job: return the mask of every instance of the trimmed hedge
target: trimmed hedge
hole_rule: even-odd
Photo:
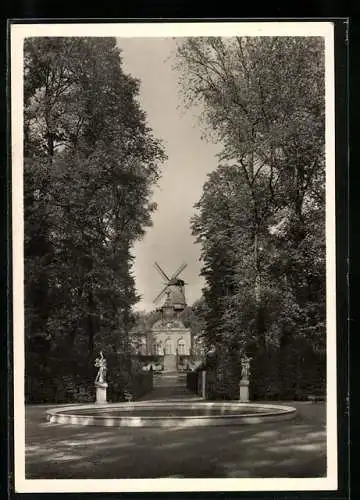
[[[257,353],[251,364],[250,391],[250,397],[254,400],[307,400],[309,395],[322,395],[326,393],[326,353],[315,353],[310,346],[300,342],[296,345],[290,345],[277,350],[273,349]]]
[[[44,358],[34,353],[28,353],[26,361],[25,384],[25,402],[31,404],[48,404],[83,403],[95,401],[96,393],[94,384],[97,370],[94,366],[93,360],[83,359],[76,359],[48,356],[45,363],[41,364]],[[131,394],[132,399],[136,399],[151,391],[153,387],[153,372],[144,372],[132,371],[131,364],[124,358],[116,354],[106,354],[108,370],[106,379],[108,384],[107,395],[108,402],[126,401]]]
[[[281,349],[269,349],[257,352],[253,357],[251,364],[250,379],[250,400],[307,400],[309,396],[318,397],[326,395],[326,357],[324,353],[314,353],[310,346],[300,342],[297,346],[287,346]],[[239,397],[240,363],[230,361],[226,365],[214,364],[213,360],[207,364],[203,365],[197,371],[187,373],[187,388],[194,393],[198,393],[201,376],[201,370],[206,370],[206,398],[210,400],[237,400]]]
[[[199,383],[199,377],[201,376],[201,372],[193,371],[195,372],[187,372],[186,377],[186,386],[188,390],[196,394],[198,393]]]
[[[153,389],[153,374],[152,370],[147,372],[137,372],[125,377],[124,375],[120,376],[114,374],[110,380],[108,377],[108,387],[107,394],[108,402],[119,402],[128,400],[128,398],[135,400],[145,395]]]
[[[94,380],[97,372],[88,366],[85,360],[79,360],[76,362],[70,358],[66,359],[61,359],[55,356],[48,356],[45,363],[37,354],[32,353],[27,355],[25,374],[25,403],[36,404],[55,404],[79,402],[80,403],[90,402],[95,400],[95,393]]]
[[[140,354],[132,356],[135,359],[144,364],[150,363],[152,362],[160,364],[163,364],[163,360],[164,356],[162,355],[145,355]]]

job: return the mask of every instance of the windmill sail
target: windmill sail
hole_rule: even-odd
[[[168,286],[167,284],[155,298],[153,302],[156,303],[164,294],[168,288]]]
[[[166,274],[157,262],[155,262],[154,265],[155,267],[161,275],[167,282],[170,281],[170,280]]]
[[[185,263],[183,263],[172,276],[171,279],[172,280],[178,277],[181,272],[186,268],[187,264]]]

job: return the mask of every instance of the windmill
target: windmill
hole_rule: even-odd
[[[158,295],[154,298],[154,303],[158,302],[161,297],[166,293],[166,299],[161,309],[168,308],[166,309],[171,309],[171,308],[175,311],[182,311],[186,306],[186,302],[184,290],[185,282],[178,277],[188,264],[184,263],[175,271],[170,278],[168,276],[156,261],[153,265],[165,281],[165,286]]]

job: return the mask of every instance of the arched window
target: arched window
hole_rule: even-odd
[[[157,355],[161,354],[160,351],[160,346],[159,342],[155,342],[157,341],[153,342],[153,346],[152,351],[153,355]]]
[[[180,355],[184,355],[185,353],[185,343],[183,339],[184,338],[180,338],[178,341],[178,354]]]
[[[157,341],[156,344],[155,354],[159,356],[163,355],[163,345],[161,341]]]
[[[171,340],[169,337],[167,340],[166,338],[165,345],[165,354],[172,354],[172,351]]]
[[[147,354],[146,349],[147,351],[146,346],[146,339],[144,338],[141,339],[140,351],[141,355],[145,355]]]

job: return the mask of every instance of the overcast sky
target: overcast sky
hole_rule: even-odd
[[[188,305],[201,296],[202,280],[199,275],[201,265],[199,261],[200,248],[194,241],[190,227],[190,219],[194,212],[194,204],[199,200],[207,173],[215,169],[217,164],[216,154],[220,150],[219,146],[201,140],[201,130],[197,121],[196,110],[185,111],[178,85],[178,75],[173,69],[175,41],[169,38],[126,39],[121,37],[117,43],[122,50],[123,66],[126,72],[141,80],[140,93],[141,106],[146,111],[149,125],[153,130],[156,137],[162,139],[168,158],[162,169],[162,177],[157,188],[154,192],[154,200],[159,206],[153,217],[153,227],[149,228],[143,240],[137,243],[134,249],[135,259],[134,269],[137,290],[142,298],[136,309],[149,310],[154,308],[153,300],[163,286],[163,280],[153,266],[155,259],[168,275],[173,273],[183,261],[187,263],[187,267],[181,275],[187,284],[186,295]]]

